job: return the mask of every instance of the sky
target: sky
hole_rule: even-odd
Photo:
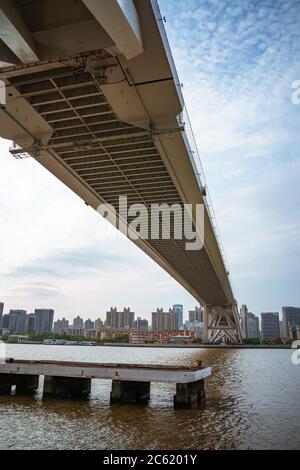
[[[255,314],[265,311],[279,311],[283,305],[300,306],[300,106],[292,102],[293,82],[300,79],[300,0],[160,0],[159,2],[179,75],[220,229],[230,270],[234,291],[239,304],[246,303]],[[174,304],[183,304],[186,311],[195,307],[196,302],[182,287],[128,240],[104,240],[103,233],[107,228],[106,222],[65,186],[31,158],[19,161],[8,155],[9,142],[0,140],[0,301],[5,302],[5,313],[11,308],[25,308],[29,313],[35,308],[54,308],[56,318],[64,316],[70,320],[79,314],[86,318],[105,318],[105,313],[112,305],[121,308],[130,306],[137,315],[150,319],[152,311],[159,307],[168,308]]]

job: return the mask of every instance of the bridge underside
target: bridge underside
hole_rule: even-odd
[[[101,203],[113,205],[122,220],[122,214],[118,208],[119,196],[127,196],[129,204],[143,204],[149,208],[153,204],[205,204],[205,234],[204,247],[199,251],[186,251],[186,240],[176,240],[172,229],[170,239],[147,240],[139,239],[134,242],[187,289],[201,304],[206,306],[207,318],[205,325],[207,340],[214,341],[226,340],[236,341],[240,334],[237,312],[228,276],[212,224],[203,190],[186,136],[177,119],[184,106],[179,92],[177,79],[158,20],[154,2],[134,1],[140,22],[143,44],[142,50],[136,36],[131,36],[132,51],[118,49],[110,44],[103,48],[36,61],[28,65],[20,64],[3,68],[0,74],[0,79],[5,80],[7,91],[7,104],[0,112],[0,133],[2,137],[13,140],[16,144],[10,153],[21,158],[25,153],[32,156],[96,210]],[[140,55],[131,61],[125,58],[134,51]],[[32,33],[36,40],[42,35]],[[161,231],[167,230],[161,222]]]

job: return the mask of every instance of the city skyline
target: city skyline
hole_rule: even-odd
[[[56,311],[52,306],[48,307],[44,305],[37,307],[27,309],[25,308],[6,308],[5,303],[0,301],[0,306],[3,304],[2,316],[9,314],[12,311],[25,311],[29,315],[33,314],[37,310],[54,310],[54,322],[58,319],[65,319],[71,322],[78,317],[84,320],[84,321],[89,320],[95,321],[99,319],[103,321],[105,320],[107,314],[111,310],[122,311],[128,309],[133,312],[136,318],[140,317],[148,320],[151,325],[153,311],[158,310],[165,311],[174,310],[179,305],[172,302],[168,305],[157,305],[153,307],[149,307],[148,311],[144,314],[135,309],[133,305],[115,304],[104,307],[96,313],[91,312],[86,314],[78,311],[63,311],[65,312]],[[285,304],[278,308],[273,310],[270,308],[263,311],[256,312],[247,304],[243,303],[239,305],[239,311],[242,316],[243,307],[246,307],[247,313],[259,316],[261,322],[261,315],[267,312],[273,312],[278,313],[281,321],[284,321],[284,309],[290,309],[298,311],[300,306],[296,305],[293,306]],[[187,308],[183,304],[183,322],[188,321],[190,311],[194,311],[199,308],[203,308],[200,304],[195,303],[191,308]]]

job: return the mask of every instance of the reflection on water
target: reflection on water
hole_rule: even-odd
[[[8,345],[8,357],[28,359],[53,359],[104,362],[187,364],[200,360],[213,368],[213,375],[207,381],[207,402],[205,410],[173,410],[173,397],[176,387],[171,384],[151,384],[151,399],[148,407],[116,405],[109,405],[110,381],[93,381],[90,399],[84,403],[65,400],[41,400],[42,379],[36,397],[0,396],[0,449],[7,449],[166,449],[195,449],[300,448],[300,366],[292,366],[290,350],[253,350],[121,348],[113,347],[81,347]]]

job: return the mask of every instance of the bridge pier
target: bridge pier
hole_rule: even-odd
[[[204,379],[195,382],[185,383],[176,383],[176,394],[174,397],[174,409],[198,409],[202,407],[205,403],[205,383]]]
[[[142,403],[147,404],[150,398],[150,382],[128,381],[112,380],[112,389],[110,397],[110,403],[113,404],[121,403],[123,404]]]
[[[45,376],[44,382],[43,395],[44,397],[63,398],[75,399],[82,398],[86,398],[90,394],[91,388],[91,379],[85,378],[61,377],[49,376]]]
[[[33,395],[38,388],[39,382],[39,375],[30,375],[0,374],[0,395],[10,395],[12,386],[16,386],[16,394],[29,395]]]

